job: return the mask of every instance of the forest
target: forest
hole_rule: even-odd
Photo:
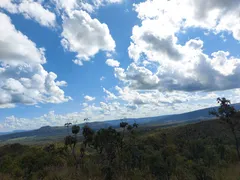
[[[17,143],[4,145],[0,146],[0,180],[14,179],[61,180],[73,179],[90,180],[195,180],[240,180],[239,126],[240,113],[231,105],[230,101],[224,98],[218,98],[219,105],[219,109],[214,109],[209,113],[215,115],[215,119],[171,127],[159,128],[149,131],[143,127],[140,127],[136,122],[131,124],[127,122],[123,121],[119,124],[119,128],[105,128],[95,131],[89,127],[87,119],[83,127],[76,124],[66,123],[66,137],[60,142],[41,145],[25,145]]]

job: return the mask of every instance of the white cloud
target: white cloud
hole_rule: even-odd
[[[139,18],[141,21],[141,25],[137,25],[133,27],[131,39],[132,41],[129,47],[129,57],[133,59],[135,63],[130,64],[126,70],[122,69],[115,69],[115,75],[128,86],[134,89],[157,89],[163,91],[172,91],[172,90],[193,92],[191,91],[214,91],[231,89],[240,87],[238,82],[240,77],[240,59],[235,57],[231,56],[229,52],[221,51],[213,52],[210,56],[203,52],[204,45],[202,40],[198,39],[191,39],[184,44],[179,44],[177,36],[189,28],[201,28],[213,32],[217,34],[224,31],[232,32],[235,39],[239,40],[236,34],[240,26],[240,18],[236,17],[237,20],[231,30],[221,26],[233,22],[228,16],[236,14],[240,9],[240,2],[235,0],[227,1],[222,1],[211,0],[207,3],[202,0],[197,1],[185,0],[168,1],[148,0],[134,5]],[[146,64],[151,68],[147,69]]]
[[[36,45],[32,41],[28,39],[28,37],[24,35],[20,32],[16,30],[13,24],[11,24],[10,19],[6,14],[0,13],[0,17],[2,26],[0,26],[0,33],[1,31],[0,38],[0,47],[1,45],[0,52],[0,56],[1,62],[8,64],[15,65],[17,65],[25,63],[34,64],[39,63],[41,64],[46,62],[46,60],[44,54],[44,48],[36,48]]]
[[[200,0],[196,1],[190,0],[161,1],[156,0],[147,0],[147,1],[134,5],[139,18],[144,22],[141,23],[153,26],[157,23],[162,26],[160,30],[161,34],[171,34],[177,32],[182,28],[197,27],[213,31],[217,33],[224,31],[232,32],[234,39],[240,40],[240,34],[239,17],[238,13],[240,9],[240,4],[238,0],[231,0],[227,1],[223,0],[209,0],[206,4],[206,0]],[[155,28],[155,32],[159,29]]]
[[[161,92],[157,90],[153,90],[149,91],[150,90],[143,91],[135,90],[131,89],[128,87],[121,88],[117,86],[116,85],[116,89],[118,92],[118,98],[130,104],[141,106],[147,104],[153,106],[159,106],[166,105],[164,106],[170,105],[174,105],[174,104],[187,102],[192,96],[190,94],[182,92]]]
[[[0,91],[2,98],[0,101],[0,104],[4,106],[9,105],[13,106],[16,104],[27,104],[29,105],[41,103],[60,103],[69,101],[72,98],[64,96],[64,91],[58,87],[61,86],[66,85],[66,82],[62,81],[61,82],[55,81],[58,76],[54,73],[45,71],[40,64],[36,65],[29,66],[25,65],[11,66],[3,66],[4,72],[0,73]]]
[[[1,96],[0,101],[0,108],[13,107],[17,104],[25,104],[50,103],[59,103],[68,101],[72,98],[64,96],[64,91],[58,87],[61,86],[66,85],[66,81],[54,81],[57,79],[57,75],[55,73],[46,71],[41,64],[44,64],[46,61],[43,48],[37,48],[35,44],[24,35],[20,32],[16,30],[10,19],[6,14],[0,13],[0,20],[2,25],[0,28],[0,92]]]
[[[107,65],[113,67],[119,67],[120,64],[121,63],[116,60],[112,59],[107,59],[106,62]]]
[[[93,101],[97,98],[93,97],[87,95],[83,98],[87,101]]]
[[[23,0],[18,3],[13,3],[12,0],[1,0],[0,3],[0,8],[4,8],[5,9],[11,13],[18,13],[23,14],[25,18],[30,19],[32,19],[36,21],[43,26],[52,27],[54,27],[56,24],[56,18],[55,14],[44,8],[40,3],[41,2],[36,2],[32,0]]]
[[[78,122],[82,119],[83,121],[84,115],[85,114],[75,113],[71,113],[64,115],[55,114],[55,112],[53,111],[48,112],[50,113],[45,114],[42,116],[31,119],[23,118],[18,118],[14,116],[10,116],[5,118],[4,122],[1,124],[3,129],[5,130],[7,129],[11,130],[18,129],[22,129],[26,130],[33,129],[37,129],[43,126],[62,126],[67,122],[71,121],[73,123]]]
[[[33,19],[39,23],[44,26],[50,27],[54,27],[56,23],[56,18],[55,14],[44,8],[43,7],[40,3],[36,2],[35,2],[32,0],[23,0],[22,3],[20,3],[18,8],[20,13],[21,13],[27,18]]]
[[[122,70],[117,77],[121,80],[126,82],[131,88],[138,89],[155,89],[171,91],[171,90],[188,91],[214,91],[231,89],[240,87],[239,83],[238,83],[240,75],[240,59],[230,56],[229,52],[219,51],[215,52],[210,56],[203,53],[201,40],[189,40],[185,45],[180,47],[181,51],[185,52],[182,60],[176,61],[173,59],[162,59],[159,57],[158,61],[159,63],[157,72],[153,72],[145,67],[139,66],[133,63],[128,67],[126,71]]]
[[[130,83],[129,85],[134,88],[137,89],[153,89],[158,87],[156,86],[159,82],[160,81],[156,74],[153,73],[148,69],[144,67],[140,67],[133,63],[132,64],[131,63],[127,69],[126,73],[126,77],[125,77],[127,81],[131,79]]]
[[[72,61],[74,62],[73,63],[80,66],[83,66],[83,62],[80,60],[76,59]]]
[[[237,93],[232,89],[240,87],[239,83],[240,73],[240,59],[232,56],[230,52],[222,51],[216,51],[209,55],[203,52],[204,42],[198,38],[189,40],[184,44],[179,43],[177,36],[185,31],[189,28],[201,28],[205,31],[212,32],[219,36],[225,31],[232,32],[235,39],[238,39],[233,30],[220,27],[221,22],[226,14],[233,13],[239,7],[240,3],[236,2],[236,8],[226,3],[227,8],[232,8],[232,11],[225,8],[224,1],[212,1],[200,5],[213,7],[203,7],[205,12],[201,15],[201,13],[195,6],[197,2],[190,3],[190,0],[177,1],[167,1],[149,0],[138,4],[134,6],[142,23],[133,27],[131,39],[132,41],[128,49],[129,55],[134,61],[125,69],[116,66],[114,69],[114,76],[119,79],[122,87],[117,86],[116,89],[118,93],[114,94],[106,89],[103,90],[107,94],[106,101],[116,99],[110,98],[112,94],[120,102],[125,102],[120,106],[125,110],[123,106],[131,109],[135,111],[139,117],[159,115],[159,111],[163,114],[180,113],[207,107],[216,106],[215,101],[217,97],[227,97],[235,99]],[[101,107],[107,108],[109,103],[102,103]],[[127,117],[132,116],[127,112],[123,112]],[[225,19],[224,22],[231,22],[231,19]],[[234,23],[239,25],[239,22]]]
[[[122,68],[116,67],[118,68],[114,68],[114,73],[115,77],[122,81],[125,81],[126,77],[125,70]]]
[[[94,12],[101,7],[106,6],[112,4],[119,4],[123,2],[123,0],[90,0],[84,1],[80,0],[51,0],[54,5],[56,5],[56,7],[58,11],[62,11],[66,14],[72,14],[70,13],[74,10],[84,10],[90,13],[92,13]]]
[[[180,94],[175,92],[171,94],[167,94],[156,91],[148,92],[140,92],[132,91],[129,89],[118,89],[120,92],[119,97],[126,103],[122,104],[116,101],[106,102],[100,102],[99,105],[88,105],[87,103],[83,103],[83,108],[81,112],[77,112],[59,115],[52,111],[42,116],[29,119],[25,118],[21,118],[13,116],[6,117],[4,121],[0,125],[3,130],[24,129],[35,129],[44,126],[48,125],[53,126],[63,126],[66,122],[79,123],[83,123],[86,117],[90,119],[90,121],[100,121],[126,118],[134,118],[154,116],[158,116],[160,111],[163,114],[179,113],[198,109],[212,106],[217,104],[212,100],[213,103],[203,103],[199,105],[195,102],[198,102],[201,97],[206,94],[198,94],[192,97],[187,94]],[[215,101],[215,96],[211,95],[207,98],[214,98]],[[192,103],[185,103],[190,100],[194,102]],[[179,100],[174,100],[176,96]],[[229,92],[225,92],[225,94],[229,94]],[[185,102],[184,107],[182,102]]]
[[[102,81],[106,79],[104,76],[101,76],[100,79],[100,81]]]
[[[106,100],[114,100],[118,99],[118,97],[109,91],[104,88],[103,89],[104,93],[108,94],[107,95]]]
[[[80,9],[82,9],[90,13],[93,13],[95,11],[95,7],[91,4],[84,2],[86,3],[81,2],[79,6],[80,6]]]
[[[10,0],[1,0],[0,3],[0,8],[3,8],[12,13],[17,13],[18,12],[17,7],[17,5],[12,3],[12,1]]]
[[[88,103],[82,103],[83,108],[84,107],[87,107],[88,105]]]
[[[93,103],[96,97],[84,96],[85,102],[81,104],[83,108],[81,112],[72,113],[61,115],[50,112],[40,117],[29,119],[12,116],[6,118],[4,123],[0,124],[0,128],[21,129],[30,129],[45,125],[62,125],[70,119],[74,121],[83,119],[87,117],[92,120],[107,120],[128,117],[142,117],[185,112],[216,105],[215,98],[224,96],[237,102],[239,98],[239,89],[231,90],[239,87],[240,69],[240,59],[231,55],[231,53],[223,50],[206,54],[204,50],[204,42],[198,38],[189,40],[185,43],[179,42],[178,35],[184,33],[190,28],[199,28],[206,32],[220,36],[224,34],[231,33],[236,40],[240,40],[240,26],[239,15],[240,5],[239,0],[211,0],[207,2],[203,0],[194,1],[190,0],[148,0],[134,5],[141,23],[133,27],[130,45],[128,49],[129,57],[134,60],[126,69],[119,67],[120,63],[112,59],[108,59],[106,63],[114,68],[114,74],[121,82],[112,93],[103,87],[105,101],[98,104]],[[12,107],[19,103],[29,104],[46,103],[57,103],[69,101],[71,97],[66,97],[60,87],[68,85],[65,81],[56,81],[57,75],[51,72],[45,71],[42,65],[46,62],[44,48],[39,48],[30,40],[15,28],[4,15],[0,14],[2,26],[0,26],[0,79],[0,108]],[[85,2],[74,0],[52,0],[55,4],[59,14],[63,19],[62,44],[66,50],[76,53],[76,58],[72,61],[82,67],[84,61],[88,61],[100,51],[104,51],[107,58],[112,58],[115,50],[115,44],[107,25],[92,17],[88,14],[103,6],[113,3],[121,3],[121,0],[90,0]],[[54,26],[56,22],[51,18],[47,19],[48,13],[38,16],[48,10],[41,5],[42,1],[34,2],[29,0],[22,1],[22,5],[6,0],[0,0],[0,6],[12,13],[22,13],[25,17],[33,19],[45,26]],[[33,3],[37,10],[33,12]],[[100,80],[106,78],[101,76]]]
[[[123,0],[92,0],[92,2],[96,8],[100,8],[98,7],[103,6],[110,4],[115,4],[113,3],[118,4],[119,4],[123,2]]]
[[[67,86],[67,82],[63,81],[57,81],[56,84],[57,86],[62,87]]]
[[[56,7],[58,11],[62,10],[66,12],[67,13],[69,13],[73,10],[77,8],[78,8],[79,5],[78,4],[77,0],[66,0],[68,1],[64,0],[51,0],[52,2]]]
[[[177,39],[175,36],[171,35],[167,36],[163,36],[163,34],[155,34],[155,32],[152,32],[148,30],[148,25],[140,27],[136,26],[133,29],[133,36],[130,38],[133,40],[134,44],[132,42],[129,48],[129,56],[135,60],[136,61],[139,59],[142,54],[144,54],[150,59],[154,61],[156,58],[161,59],[169,59],[180,60],[182,57],[182,55],[177,44],[176,45]]]
[[[81,64],[81,61],[88,61],[92,57],[98,53],[99,51],[103,51],[110,52],[115,50],[115,42],[111,36],[107,25],[98,21],[97,19],[92,19],[88,13],[84,11],[81,10],[77,11],[72,11],[70,15],[63,20],[62,44],[65,49],[77,53],[76,58],[78,60],[74,60],[77,64]]]
[[[217,97],[227,97],[233,99],[236,97],[240,98],[239,94],[240,90],[239,89],[235,90],[221,91],[215,93],[201,92],[194,93],[173,91],[171,92],[161,92],[156,90],[148,91],[141,91],[133,90],[127,87],[121,88],[117,86],[116,89],[118,93],[117,98],[121,100],[122,104],[117,101],[105,102],[100,102],[99,105],[83,103],[82,105],[83,107],[82,111],[65,114],[56,114],[53,110],[42,116],[29,119],[25,118],[21,118],[13,116],[6,117],[0,124],[0,129],[4,130],[23,129],[35,129],[44,126],[48,125],[53,126],[63,126],[66,122],[79,123],[84,123],[84,118],[88,118],[92,121],[100,121],[126,118],[134,118],[154,116],[162,115],[167,114],[180,113],[187,112],[203,108],[212,107],[217,105],[216,100]]]

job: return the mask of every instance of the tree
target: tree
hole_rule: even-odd
[[[68,134],[68,136],[66,136],[64,140],[65,140],[65,145],[66,147],[70,146],[72,154],[73,158],[74,157],[76,167],[77,169],[80,159],[77,157],[76,152],[77,136],[77,135],[80,131],[80,126],[76,125],[73,125],[72,128],[72,132],[73,136]],[[64,125],[68,128],[71,124],[72,123],[67,123]],[[82,151],[81,152],[82,154]]]
[[[91,146],[93,142],[92,143],[94,136],[94,132],[87,124],[86,122],[86,124],[82,129],[82,133],[84,138],[83,143],[86,149],[87,144],[89,146]]]
[[[211,114],[217,117],[222,121],[227,124],[231,131],[233,135],[235,141],[236,149],[239,160],[240,161],[239,143],[238,141],[237,134],[237,126],[239,125],[239,121],[238,118],[236,118],[237,111],[236,110],[231,104],[230,100],[227,100],[227,99],[223,97],[224,98],[217,98],[217,102],[221,105],[220,106],[217,110],[215,109],[212,111],[210,111],[210,115]]]
[[[67,127],[67,130],[69,136],[69,126],[71,126],[73,124],[69,122],[67,123],[65,123],[64,126]]]

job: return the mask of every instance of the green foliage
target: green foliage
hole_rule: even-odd
[[[236,109],[232,106],[231,107],[231,102],[225,98],[217,98],[217,101],[220,105],[220,107],[216,110],[211,111],[210,114],[214,115],[227,124],[231,131],[235,140],[236,151],[237,151],[239,162],[240,160],[239,142],[237,135],[237,131],[239,131],[236,129],[239,124],[239,117],[238,117]]]
[[[84,139],[84,140],[83,142],[86,148],[87,144],[90,146],[93,140],[94,136],[94,131],[87,125],[86,124],[83,128],[83,134],[82,132]]]
[[[70,135],[68,137],[67,135],[64,139],[64,142],[66,146],[71,145],[69,146],[74,145],[78,142],[77,141],[76,137],[74,137]]]
[[[73,125],[72,128],[77,129],[75,133],[69,134],[64,138],[64,143],[48,144],[41,146],[24,146],[20,144],[7,145],[0,147],[0,179],[57,179],[62,180],[75,179],[90,180],[88,179],[113,180],[146,180],[212,180],[231,179],[230,175],[236,179],[239,177],[239,171],[235,170],[234,173],[230,170],[237,168],[237,154],[234,148],[235,144],[229,136],[230,132],[226,130],[222,130],[223,125],[217,121],[208,121],[179,127],[159,129],[147,133],[143,128],[137,129],[138,125],[134,124],[131,125],[125,122],[121,122],[119,130],[111,127],[100,129],[96,131],[92,130],[87,123],[81,129],[81,133],[77,126]],[[219,136],[224,133],[228,134],[225,136]]]
[[[231,102],[225,98],[217,98],[217,102],[221,105],[220,106],[216,111],[214,108],[214,110],[210,112],[210,114],[215,115],[215,116],[220,118],[221,120],[226,121],[226,122],[231,124],[232,123],[233,123],[231,118],[235,115],[237,111],[236,110],[232,105],[231,107]],[[238,122],[237,120],[236,124]]]
[[[76,125],[73,125],[72,128],[72,133],[76,135],[77,134],[80,132],[80,126]]]
[[[121,122],[120,125],[121,128],[123,128],[127,127],[128,123],[126,122]]]

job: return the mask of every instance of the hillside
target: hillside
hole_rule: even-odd
[[[109,152],[114,153],[114,156],[108,156],[108,148],[102,147],[104,151],[99,151],[93,147],[86,147],[86,153],[78,168],[75,167],[70,147],[66,149],[61,141],[54,144],[44,144],[40,146],[29,146],[18,144],[5,145],[0,148],[0,180],[17,179],[60,179],[64,180],[80,178],[84,180],[94,179],[99,180],[107,180],[106,175],[110,172],[111,179],[118,180],[127,179],[132,180],[177,180],[238,180],[240,176],[240,165],[237,161],[236,152],[234,148],[234,141],[231,132],[224,124],[217,120],[210,120],[196,123],[166,128],[155,128],[150,131],[146,131],[141,127],[133,133],[126,135],[123,142],[124,146],[119,146],[122,150],[120,154],[111,147]],[[115,142],[115,138],[109,138],[113,135],[107,134],[103,135],[102,143],[111,139]],[[41,129],[47,133],[51,130],[51,127],[45,127]],[[107,171],[104,171],[107,166]]]

